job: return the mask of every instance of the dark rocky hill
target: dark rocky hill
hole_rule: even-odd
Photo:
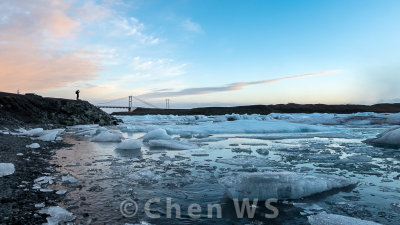
[[[117,112],[112,115],[145,115],[150,114],[171,115],[220,115],[236,113],[239,114],[259,114],[266,115],[270,113],[327,113],[346,114],[362,112],[389,113],[396,113],[400,112],[400,103],[394,104],[357,105],[336,105],[314,104],[297,104],[292,103],[288,104],[266,105],[237,106],[235,107],[210,107],[187,109],[166,109],[144,108],[138,108],[131,112]]]
[[[32,95],[22,95],[0,92],[0,125],[7,126],[17,126],[29,124],[52,124],[56,126],[74,125],[81,124],[88,124],[111,125],[116,123],[116,119],[110,115],[86,101],[80,101],[56,98],[50,98]]]

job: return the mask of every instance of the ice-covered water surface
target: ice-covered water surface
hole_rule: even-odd
[[[392,114],[388,115],[370,114],[339,116],[327,114],[309,115],[273,115],[268,116],[246,115],[215,116],[145,116],[123,117],[124,123],[116,127],[100,128],[96,126],[69,127],[66,131],[65,141],[76,144],[73,147],[58,151],[53,163],[60,164],[58,171],[65,177],[77,178],[77,183],[65,178],[65,182],[56,182],[47,188],[55,190],[66,190],[66,198],[60,206],[73,213],[78,223],[139,224],[145,221],[151,224],[204,224],[208,223],[233,224],[307,224],[309,220],[306,216],[319,215],[324,212],[330,215],[338,215],[385,224],[400,224],[400,165],[400,151],[396,149],[374,147],[363,142],[394,126],[397,116]],[[289,182],[280,188],[279,184],[273,185],[275,193],[289,193],[290,188],[297,186],[296,193],[319,193],[305,198],[300,195],[285,195],[294,198],[274,204],[280,211],[277,219],[266,219],[263,214],[272,212],[259,203],[253,219],[237,219],[234,202],[229,198],[229,191],[220,181],[223,177],[252,174],[290,174]],[[120,211],[121,203],[128,199],[136,201],[139,211],[132,217],[124,217]],[[91,139],[106,131],[112,134],[122,132],[122,143],[114,142],[92,142]],[[339,187],[324,180],[335,181],[345,179],[352,183],[357,182],[357,187],[331,190],[331,187]],[[175,218],[175,210],[172,210],[172,219],[168,218],[167,205],[170,197],[172,204],[179,204],[181,209],[181,218]],[[201,206],[200,219],[194,219],[189,216],[188,208],[193,202]],[[147,216],[144,209],[147,201],[154,198],[160,198],[151,204],[151,212],[161,216],[153,220]],[[215,209],[211,214],[213,218],[208,218],[208,204],[221,204],[222,218],[218,218]],[[323,179],[313,184],[314,177],[324,177]],[[334,118],[336,122],[327,123],[326,120]],[[246,191],[244,183],[237,187]],[[269,187],[261,182],[258,188]],[[315,185],[319,185],[318,191],[314,191]],[[321,194],[319,190],[330,190]],[[302,176],[306,176],[307,180],[303,182]],[[242,178],[243,182],[250,180]],[[123,144],[126,148],[120,149]]]

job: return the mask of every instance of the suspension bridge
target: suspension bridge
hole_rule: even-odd
[[[122,109],[126,109],[130,112],[136,109],[138,107],[134,107],[133,104],[133,99],[134,99],[140,102],[149,107],[158,109],[160,108],[146,101],[134,96],[128,96],[128,106],[117,105],[113,105],[111,104],[125,99],[126,99],[126,97],[115,99],[105,102],[96,104],[96,107],[101,108],[109,108]],[[168,101],[168,107],[169,105],[169,99]]]

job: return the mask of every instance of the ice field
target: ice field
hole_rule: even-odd
[[[102,127],[91,125],[68,127],[64,130],[20,130],[18,135],[27,135],[40,140],[54,140],[62,138],[75,146],[57,151],[52,163],[58,165],[56,175],[38,180],[36,188],[58,192],[67,196],[60,206],[67,211],[66,216],[76,218],[75,222],[85,224],[89,222],[120,224],[205,224],[209,223],[228,224],[335,224],[338,220],[345,224],[400,224],[400,114],[359,113],[346,115],[322,114],[271,114],[267,116],[255,115],[195,116],[124,116],[120,125],[112,127]],[[261,201],[271,198],[280,199],[275,205],[279,210],[279,216],[275,219],[268,219],[263,216],[269,210],[259,204],[253,219],[240,219],[236,217],[233,199],[247,198],[257,198]],[[127,199],[133,199],[138,205],[138,213],[133,217],[124,217],[120,211],[120,204]],[[168,197],[181,206],[181,218],[167,218],[166,202]],[[151,204],[152,212],[161,215],[156,219],[148,218],[144,210],[146,201],[153,198],[160,198],[160,202]],[[223,217],[218,219],[215,211],[212,218],[207,217],[207,204],[221,204]],[[194,219],[188,216],[188,206],[194,202],[201,206],[201,219]]]

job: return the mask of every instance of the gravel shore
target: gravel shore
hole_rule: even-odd
[[[34,141],[29,138],[2,134],[0,132],[0,163],[13,163],[15,167],[15,172],[9,176],[0,177],[0,224],[40,224],[46,222],[46,215],[38,214],[39,208],[35,208],[35,204],[43,203],[47,206],[55,205],[62,200],[63,196],[55,194],[54,192],[44,192],[32,189],[35,179],[44,175],[54,173],[54,165],[50,165],[49,160],[54,154],[56,150],[68,145],[61,142],[50,142]],[[37,149],[26,148],[26,146],[37,142],[41,147]]]

